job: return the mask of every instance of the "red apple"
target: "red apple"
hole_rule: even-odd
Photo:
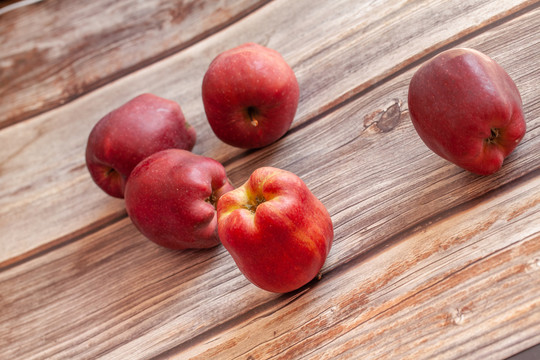
[[[217,208],[218,216],[218,231],[221,242],[232,257],[241,271],[252,283],[265,290],[278,293],[285,293],[299,288],[313,279],[320,271],[330,250],[333,239],[333,225],[329,214],[325,207],[310,191],[304,182],[297,176],[290,172],[270,167],[256,169],[244,185],[224,195],[219,199]]]
[[[526,128],[524,119],[520,94],[515,84],[502,67],[489,57],[476,50],[464,48],[456,48],[441,53],[421,66],[411,79],[408,96],[408,106],[413,125],[423,141],[433,152],[468,171],[482,175],[489,175],[500,169],[504,160],[514,149],[524,136]]]
[[[172,148],[191,150],[195,144],[196,138],[195,130],[186,122],[180,107],[177,103],[151,94],[142,94],[109,113],[96,123],[89,136],[86,149],[86,164],[92,178],[97,185],[109,195],[120,198],[124,198],[124,189],[126,181],[134,167],[146,157],[161,150]]]
[[[125,193],[125,202],[128,215],[137,229],[149,239],[157,244],[170,249],[209,248],[219,244],[217,229],[217,217],[215,205],[221,195],[233,189],[227,178],[224,167],[214,159],[194,154],[186,150],[174,149],[168,149],[156,153],[148,157],[138,164],[132,172],[127,182]]]
[[[217,137],[227,144],[242,148],[259,148],[274,142],[280,138],[288,131],[296,113],[299,99],[299,86],[294,72],[277,51],[252,43],[247,43],[224,52],[217,56],[211,63],[204,77],[202,85],[202,97],[207,118],[212,129]]]

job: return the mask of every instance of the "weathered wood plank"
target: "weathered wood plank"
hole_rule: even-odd
[[[234,22],[267,2],[258,0],[184,1],[165,1],[161,0],[141,1],[114,0],[82,1],[57,0],[38,2],[0,15],[0,115],[0,128],[35,114],[48,110],[73,99],[129,72],[172,54]]]
[[[211,328],[216,324],[210,319],[228,320],[247,308],[270,301],[277,295],[253,289],[245,283],[235,268],[234,263],[221,247],[203,251],[172,252],[154,245],[137,232],[127,218],[94,234],[0,273],[0,309],[0,358],[94,358],[105,355],[113,357],[111,353],[116,350],[131,358],[150,357],[168,349],[170,345],[189,340],[193,335]]]
[[[540,11],[536,10],[506,25],[483,34],[459,45],[473,47],[492,55],[515,79],[522,94],[528,127],[527,134],[517,150],[507,159],[503,168],[497,173],[488,177],[481,177],[466,172],[433,154],[419,139],[410,121],[406,101],[409,81],[417,68],[413,68],[337,110],[306,128],[291,133],[281,142],[239,159],[227,167],[229,178],[236,183],[241,181],[257,167],[268,165],[286,169],[299,174],[329,209],[336,228],[336,240],[330,256],[329,267],[335,257],[339,263],[347,260],[349,256],[365,250],[434,214],[439,213],[472,199],[539,168],[540,106],[536,100],[538,92],[536,82],[540,71],[534,64],[540,56],[539,35],[534,35],[537,40],[526,41],[526,34],[534,34],[540,26]]]
[[[484,351],[522,340],[511,349],[516,352],[531,344],[523,339],[537,341],[540,311],[540,282],[538,262],[540,254],[540,194],[536,190],[540,184],[540,173],[535,176],[485,196],[436,221],[423,224],[376,250],[324,275],[323,279],[294,294],[279,296],[262,291],[247,283],[223,248],[201,251],[172,252],[155,246],[139,235],[126,219],[95,234],[1,273],[0,356],[7,358],[93,358],[106,355],[111,358],[150,357],[163,353],[185,359],[202,351],[201,357],[230,359],[236,356],[262,358],[278,355],[282,358],[293,358],[309,350],[314,355],[338,354],[350,350],[355,354],[366,351],[379,357],[411,353],[411,357],[437,355],[456,357],[467,351]],[[424,354],[414,354],[418,341],[423,341]],[[452,342],[471,340],[454,349]],[[190,339],[201,334],[197,341],[191,344]],[[402,340],[392,344],[392,338]],[[209,339],[203,334],[210,331]],[[211,330],[217,326],[215,336]]]
[[[45,114],[0,131],[0,225],[3,231],[0,241],[0,263],[7,264],[119,217],[124,213],[122,202],[105,196],[91,181],[84,165],[84,149],[87,135],[95,122],[103,115],[141,92],[148,91],[178,101],[183,108],[187,118],[198,129],[199,139],[194,152],[229,162],[244,153],[220,142],[212,133],[205,119],[200,98],[200,83],[207,65],[217,53],[238,43],[251,40],[263,43],[282,52],[298,74],[302,95],[298,115],[290,135],[277,144],[247,157],[271,164],[270,158],[285,167],[291,167],[283,161],[297,162],[298,154],[304,154],[304,161],[311,162],[309,156],[319,156],[324,149],[316,149],[326,143],[314,141],[315,133],[290,141],[291,135],[335,105],[336,99],[345,100],[367,89],[379,79],[412,64],[423,54],[491,23],[526,6],[531,2],[439,2],[417,3],[388,1],[372,4],[358,3],[358,8],[351,9],[349,3],[332,2],[329,9],[306,0],[295,2],[273,2],[223,31],[188,49]],[[520,86],[528,97],[536,90],[537,67],[524,67],[517,61],[509,63],[515,70],[512,75],[533,72],[530,78],[520,78]],[[525,23],[523,29],[515,27],[512,47],[525,48],[537,40],[538,29]],[[242,183],[248,174],[244,164],[231,166],[236,186]],[[419,28],[403,27],[402,23],[415,23],[434,19],[440,23],[440,27]],[[501,60],[513,58],[504,52],[514,53],[514,48],[503,46]],[[287,146],[298,140],[312,152]],[[337,160],[343,168],[347,161],[358,161],[349,155]],[[307,21],[294,21],[298,13],[303,13]],[[373,147],[377,137],[364,137]],[[362,130],[356,122],[343,125]],[[372,111],[383,105],[370,103]],[[398,98],[403,99],[403,82]],[[334,149],[344,146],[344,142],[334,145]],[[335,17],[328,18],[327,11],[333,12]],[[391,98],[384,93],[379,95],[386,100]],[[486,39],[495,49],[497,44]],[[351,180],[339,179],[346,185]],[[292,33],[302,35],[290,39]],[[533,108],[527,112],[534,118]],[[325,8],[324,14],[316,9]],[[287,27],[286,33],[278,30]],[[415,42],[407,42],[414,36]]]
[[[319,283],[284,307],[280,304],[247,317],[233,326],[203,340],[168,352],[163,355],[185,359],[269,359],[328,358],[351,359],[365,358],[386,359],[452,359],[475,358],[503,359],[540,341],[540,192],[540,174],[537,170],[535,177],[495,192],[461,208],[443,219],[417,227],[409,233],[329,274]]]
[[[434,214],[453,215],[450,209],[528,173],[537,174],[532,180],[519,184],[518,190],[505,190],[486,199],[490,204],[500,198],[508,198],[514,217],[509,231],[500,221],[474,236],[448,240],[442,261],[451,261],[451,246],[463,244],[467,254],[480,241],[483,251],[497,251],[498,245],[487,247],[493,229],[501,229],[498,234],[510,233],[516,242],[527,241],[527,231],[537,231],[538,218],[536,186],[540,161],[535,152],[540,136],[540,107],[535,102],[537,71],[533,65],[539,50],[527,35],[534,36],[538,19],[537,12],[532,12],[470,40],[464,44],[506,55],[497,59],[514,74],[525,99],[529,133],[498,175],[485,178],[470,175],[434,156],[416,138],[404,108],[399,122],[388,132],[378,132],[379,120],[364,130],[364,119],[392,99],[403,99],[413,68],[309,125],[298,127],[283,141],[230,164],[229,169],[236,182],[261,162],[297,172],[328,207],[336,228],[336,241],[325,266],[323,280],[319,285],[311,284],[293,295],[277,296],[257,289],[242,276],[222,247],[207,251],[169,252],[146,241],[125,218],[99,231],[5,270],[0,275],[1,300],[0,329],[0,347],[7,357],[93,357],[104,355],[121,357],[126,354],[153,356],[171,348],[184,351],[194,337],[199,344],[216,335],[222,339],[222,331],[283,307],[285,312],[309,293],[311,297],[332,296],[331,292],[317,290],[323,286],[340,287],[342,275],[363,261],[361,253],[392,237],[394,244],[409,237],[399,233],[408,228],[412,234],[428,228]],[[407,272],[403,267],[392,268],[382,265],[374,272],[391,277]],[[362,279],[374,282],[379,278],[368,269]],[[466,215],[480,206],[478,202],[467,208]],[[390,294],[386,300],[404,299]],[[426,254],[437,257],[432,248]],[[429,274],[432,268],[428,266],[423,274]],[[460,252],[456,261],[464,261]],[[466,258],[473,261],[475,253]],[[409,272],[414,277],[416,267]],[[403,139],[411,139],[404,146]],[[384,256],[377,261],[388,261]]]

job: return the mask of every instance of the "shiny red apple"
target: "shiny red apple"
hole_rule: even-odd
[[[209,248],[219,244],[217,229],[217,217],[215,205],[221,195],[233,189],[227,178],[224,167],[214,159],[194,154],[186,150],[174,149],[168,149],[156,153],[148,157],[138,164],[132,172],[127,182],[125,193],[125,202],[128,215],[138,230],[149,239],[157,244],[170,249]]]
[[[333,239],[333,225],[327,209],[313,194],[298,176],[288,171],[270,167],[263,167],[254,171],[247,182],[242,186],[225,194],[219,199],[217,208],[219,237],[225,248],[229,252],[241,271],[252,283],[265,290],[278,293],[283,293],[295,290],[311,281],[320,271],[330,250]]]
[[[97,185],[108,194],[115,197],[123,198],[125,184],[133,168],[146,157],[161,150],[172,148],[191,150],[195,144],[196,138],[195,130],[186,121],[179,105],[171,100],[165,99],[152,94],[142,94],[109,113],[96,123],[89,136],[86,149],[86,164],[92,178]]]
[[[463,48],[456,48],[442,52],[421,66],[411,79],[408,96],[408,105],[412,122],[420,137],[429,148],[440,156],[470,172],[482,175],[489,175],[500,169],[505,158],[514,150],[525,134],[526,126],[524,119],[520,94],[514,82],[502,67],[486,55],[473,49]]]
[[[210,125],[216,136],[224,142],[235,147],[246,148],[260,148],[274,142],[283,136],[289,129],[296,113],[299,99],[299,87],[296,76],[291,68],[278,51],[253,43],[247,43],[219,54],[211,63],[204,77],[202,85],[202,96],[205,112]]]

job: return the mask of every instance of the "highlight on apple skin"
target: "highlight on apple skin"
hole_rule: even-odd
[[[219,238],[236,263],[241,272],[255,285],[270,292],[283,293],[295,290],[306,284],[316,277],[324,264],[331,247],[334,235],[332,221],[326,208],[313,194],[299,177],[291,172],[271,167],[263,167],[254,171],[247,182],[240,187],[223,195],[219,200],[217,205]]]
[[[468,171],[481,175],[493,174],[501,168],[504,160],[515,148],[524,136],[526,128],[522,107],[522,101],[518,88],[505,70],[492,59],[477,50],[466,48],[454,48],[441,53],[422,65],[413,76],[410,82],[408,96],[408,103],[411,120],[421,139],[436,154]]]
[[[98,121],[90,132],[86,148],[86,165],[94,182],[104,191],[111,196],[123,199],[125,184],[131,172],[136,165],[145,158],[161,150],[172,148],[192,150],[196,141],[196,131],[186,122],[180,106],[175,102],[149,93],[139,95],[106,115]]]
[[[221,53],[211,62],[202,82],[202,96],[205,112],[209,123],[213,131],[218,138],[229,145],[242,148],[258,148],[266,146],[278,140],[288,131],[295,116],[299,100],[299,85],[294,72],[278,51],[253,43],[247,43]]]
[[[226,175],[224,167],[216,160],[179,149],[169,149],[155,153],[138,164],[133,171],[126,184],[125,199],[126,208],[129,216],[136,228],[150,240],[163,247],[178,250],[192,248],[210,248],[218,245],[216,202],[225,193],[233,189]]]

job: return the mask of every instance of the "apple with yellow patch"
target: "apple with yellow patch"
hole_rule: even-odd
[[[334,234],[331,218],[326,208],[299,177],[291,172],[271,167],[263,167],[254,171],[246,183],[240,187],[225,194],[220,198],[217,205],[219,238],[236,263],[240,270],[252,283],[265,290],[278,293],[290,292],[299,288],[311,281],[320,271],[330,250]]]

